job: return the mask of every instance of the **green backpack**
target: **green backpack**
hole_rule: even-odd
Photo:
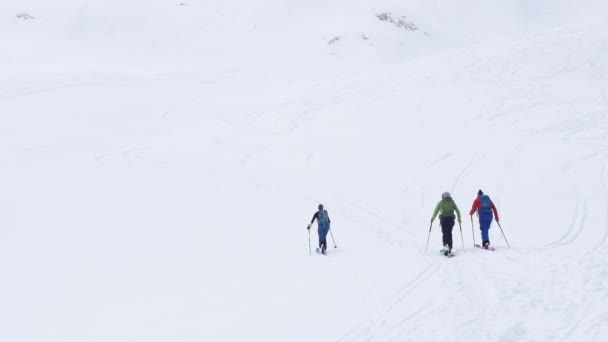
[[[447,217],[455,217],[455,211],[456,205],[452,199],[452,198],[441,199],[441,209],[440,218]]]

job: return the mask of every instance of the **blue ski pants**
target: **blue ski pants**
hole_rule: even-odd
[[[323,226],[319,225],[318,229],[319,241],[319,246],[320,248],[323,244],[324,245],[327,247],[327,240],[326,242],[327,235],[329,231],[329,225],[325,226]]]
[[[488,234],[493,218],[493,213],[491,212],[489,213],[479,213],[479,221],[482,239],[482,244],[486,242],[490,243],[489,242],[489,234]]]

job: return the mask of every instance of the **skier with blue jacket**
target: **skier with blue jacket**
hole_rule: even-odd
[[[330,229],[330,221],[327,210],[325,210],[323,205],[319,203],[318,207],[318,211],[314,214],[310,224],[306,227],[309,231],[316,218],[318,224],[319,246],[317,249],[317,253],[325,254],[327,247],[327,240],[326,242],[327,235]]]
[[[485,195],[482,190],[479,189],[477,198],[474,200],[470,214],[472,220],[472,216],[476,211],[478,214],[480,227],[482,239],[482,247],[485,249],[492,249],[490,246],[489,236],[488,232],[493,219],[495,218],[496,222],[499,222],[499,216],[496,207],[488,195]]]

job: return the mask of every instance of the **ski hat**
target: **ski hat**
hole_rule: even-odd
[[[452,195],[448,192],[444,192],[442,195],[442,199],[450,198],[451,196]]]
[[[477,194],[479,196],[483,195],[484,194],[482,190],[480,189]]]
[[[323,210],[324,206],[321,204],[319,204],[318,207],[319,210]]]

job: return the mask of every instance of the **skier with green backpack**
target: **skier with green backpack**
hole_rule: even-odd
[[[431,221],[431,225],[439,213],[441,229],[442,227],[442,239],[444,248],[443,252],[445,256],[453,255],[451,251],[453,246],[452,233],[455,222],[456,214],[459,224],[461,223],[461,214],[458,207],[452,198],[450,192],[444,192],[441,199],[436,206]]]

